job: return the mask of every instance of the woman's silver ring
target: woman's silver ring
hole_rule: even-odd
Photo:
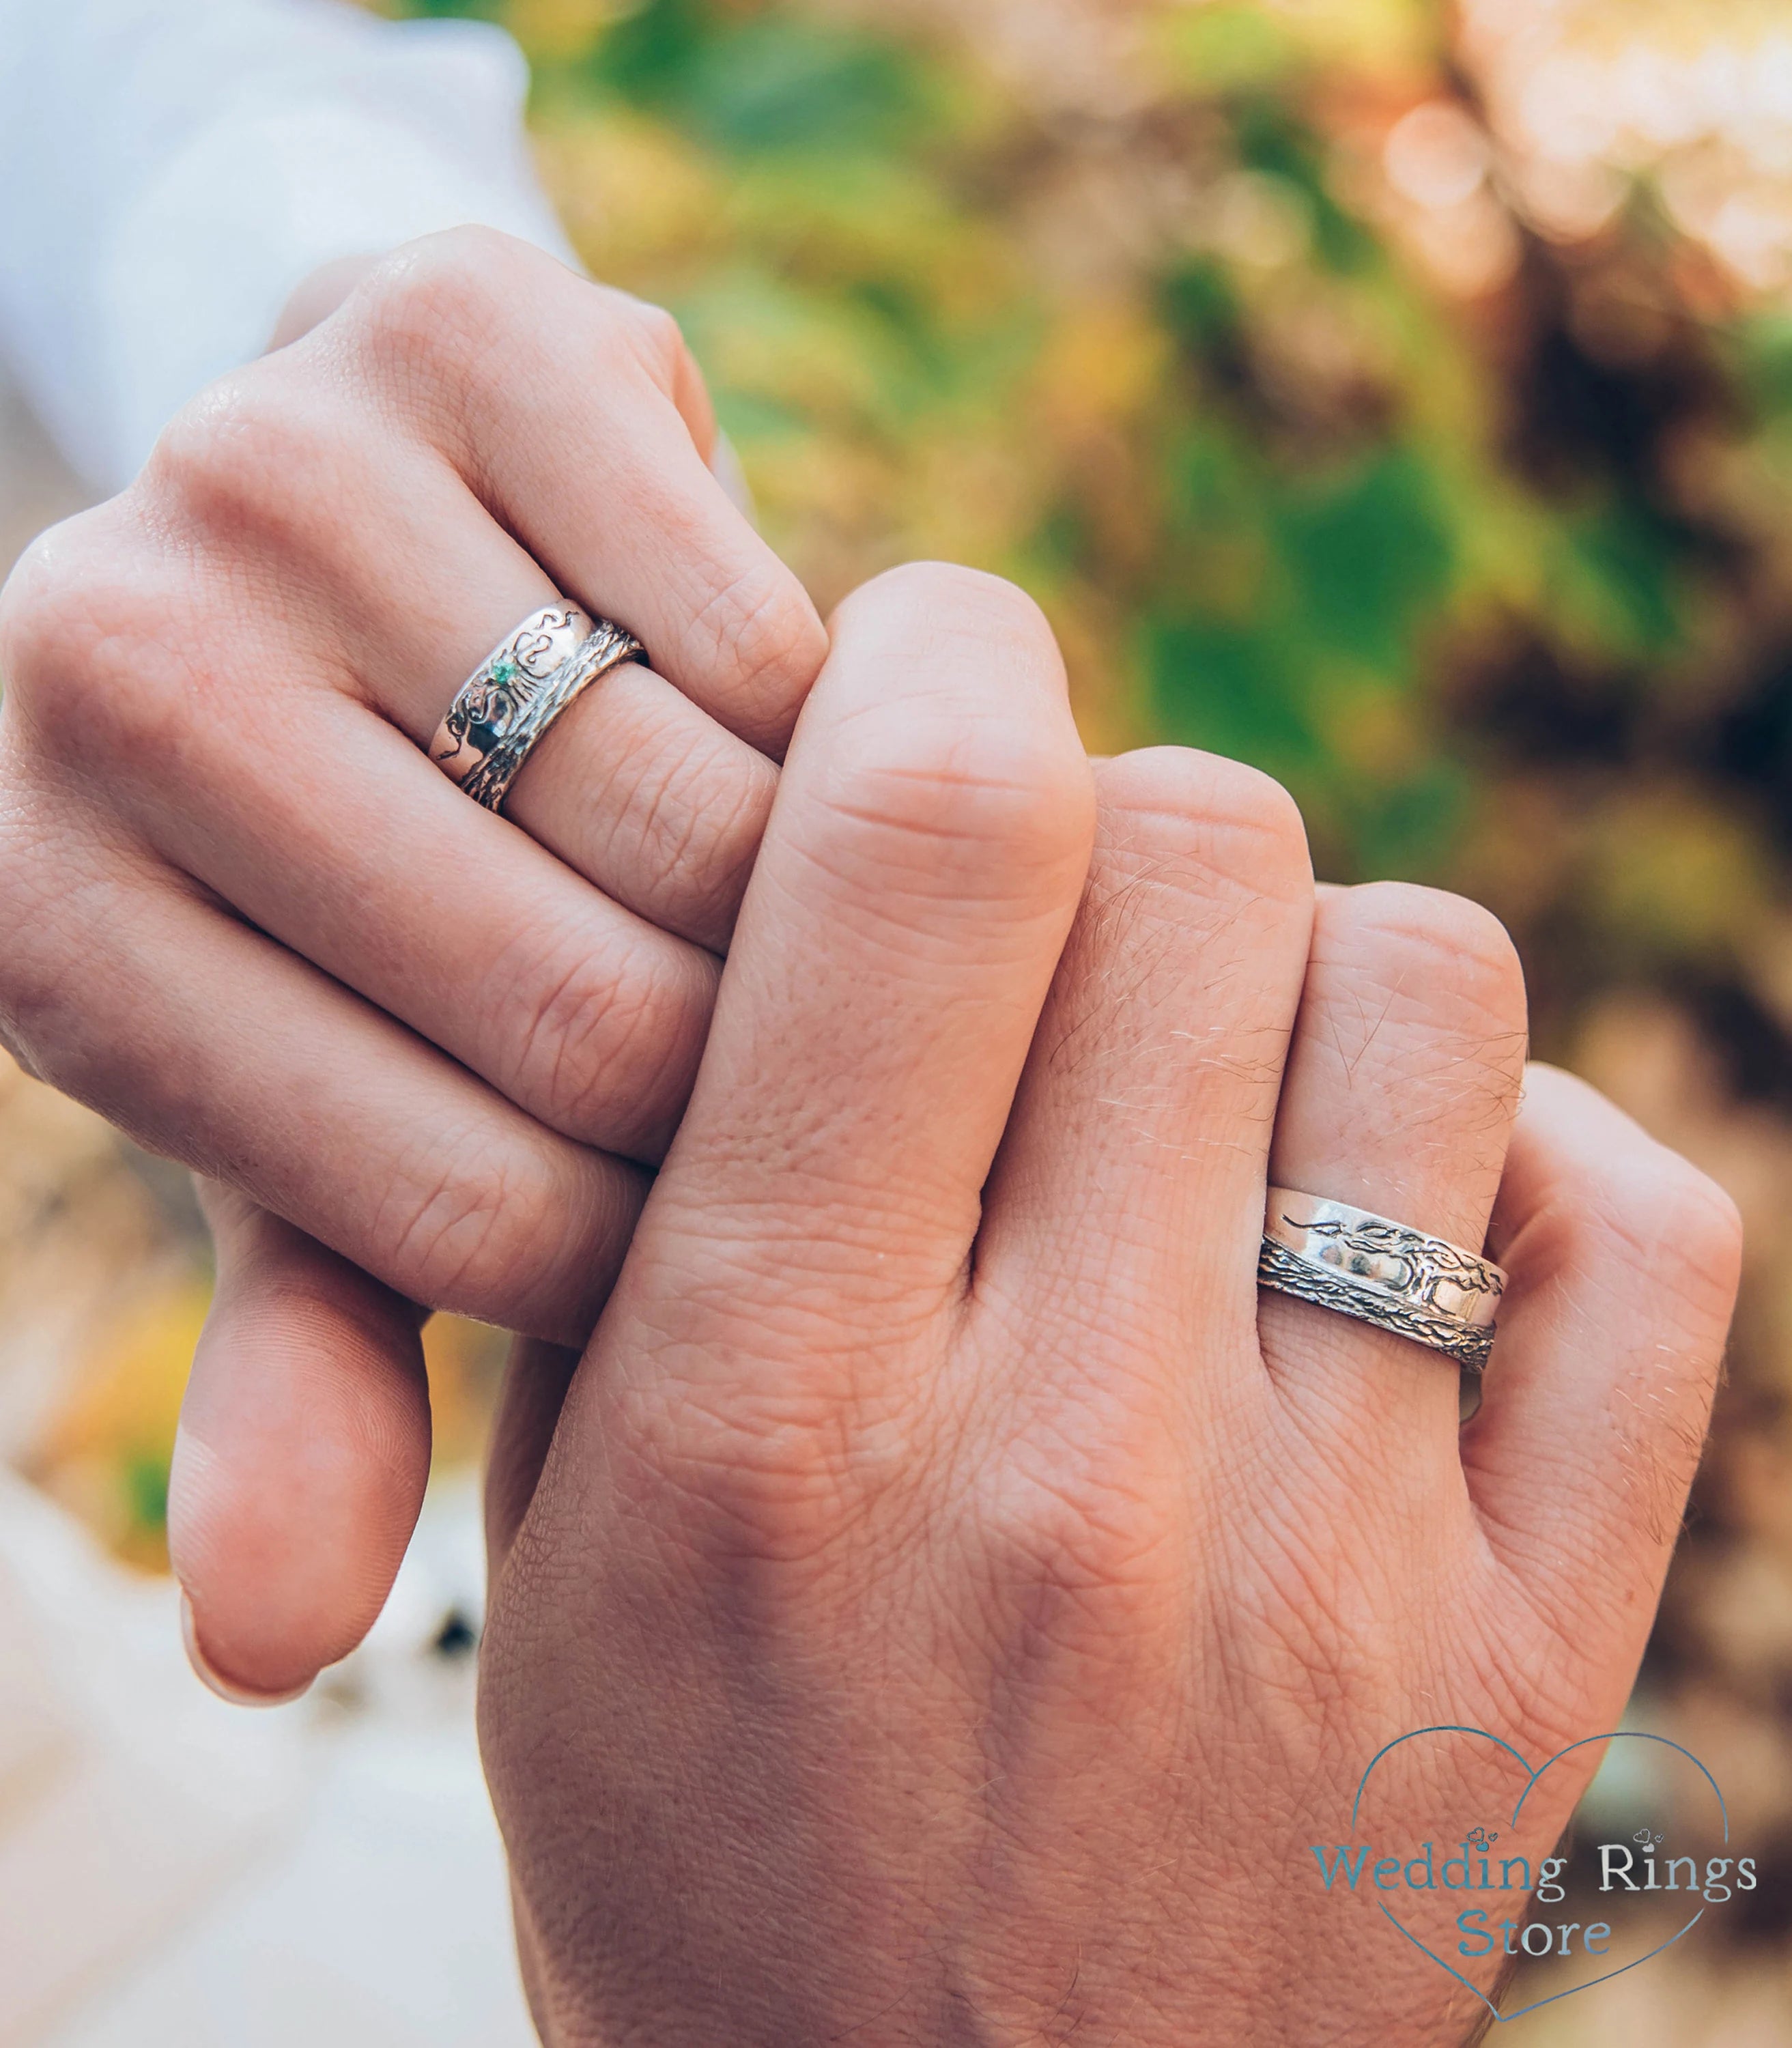
[[[612,668],[643,654],[642,645],[623,628],[564,602],[533,613],[488,656],[457,692],[428,748],[429,757],[464,792],[486,808],[498,812],[528,755],[559,716]]]
[[[1356,1318],[1441,1352],[1475,1374],[1485,1369],[1494,1341],[1495,1322],[1507,1275],[1491,1262],[1441,1239],[1349,1204],[1273,1186],[1269,1189],[1257,1276],[1259,1286]]]

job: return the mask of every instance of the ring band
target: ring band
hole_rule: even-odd
[[[1493,1346],[1495,1317],[1507,1276],[1492,1263],[1443,1239],[1352,1206],[1282,1188],[1270,1188],[1257,1275],[1259,1286],[1363,1321],[1445,1353],[1474,1373],[1484,1371]]]
[[[459,689],[428,748],[429,758],[469,796],[490,810],[498,811],[525,760],[553,723],[587,688],[616,666],[644,653],[641,643],[619,626],[591,617],[577,606],[564,603],[533,613],[494,650]]]

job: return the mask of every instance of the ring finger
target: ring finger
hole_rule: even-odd
[[[220,700],[262,683],[282,701],[258,707],[289,774],[295,758],[285,701],[308,682],[361,700],[423,747],[429,743],[459,685],[502,640],[537,610],[569,599],[646,637],[642,564],[588,560],[563,587],[495,517],[447,456],[413,433],[363,414],[355,432],[290,388],[289,376],[269,390],[251,383],[236,401],[273,447],[258,465],[221,456],[215,434],[189,456],[175,436],[145,512],[158,529],[172,492],[181,523],[200,522],[206,548],[239,564],[246,598],[228,645],[196,621],[190,658],[209,657]],[[517,778],[505,813],[615,901],[667,931],[723,949],[776,785],[773,762],[671,681],[632,662],[611,671],[555,722]],[[719,552],[717,528],[740,529],[763,550],[720,483],[702,471],[704,502],[685,506],[661,539],[668,575],[679,553]],[[813,616],[796,580],[779,568],[793,619]],[[269,494],[260,471],[277,456],[285,489]],[[626,524],[632,508],[619,500],[612,510]]]
[[[504,815],[615,901],[665,930],[723,952],[778,784],[774,763],[648,665],[630,661],[615,666],[558,718],[529,755],[503,805]],[[444,461],[425,451],[394,447],[362,455],[360,488],[382,503],[378,559],[325,535],[318,582],[330,590],[348,686],[422,748],[429,746],[459,685],[492,648],[535,611],[570,599],[599,615],[607,607],[633,619],[624,592],[599,587],[559,591],[538,564],[497,524]],[[282,535],[277,573],[292,578],[295,549]],[[427,606],[394,603],[394,592],[429,591]]]
[[[432,734],[459,680],[502,632],[552,592],[542,573],[438,457],[377,436],[370,446],[334,448],[347,496],[380,512],[357,527],[378,543],[346,545],[328,522],[245,522],[233,542],[248,601],[227,645],[171,610],[165,591],[148,606],[131,590],[121,609],[163,619],[151,659],[136,634],[116,638],[134,672],[81,742],[131,770],[113,778],[161,855],[208,885],[250,919],[452,1053],[545,1123],[580,1140],[651,1160],[663,1146],[693,1074],[715,984],[715,962],[659,921],[723,947],[777,779],[772,764],[669,685],[631,664],[611,672],[566,713],[516,778],[510,807],[548,847],[479,808],[393,727],[421,742]]]
[[[1270,1169],[1270,1185],[1351,1204],[1478,1251],[1484,1240],[1520,1096],[1527,1021],[1522,971],[1509,937],[1491,914],[1462,898],[1404,884],[1321,890],[1307,975],[1277,1115]],[[1443,1433],[1454,1435],[1459,1403],[1458,1375],[1451,1360],[1412,1340],[1317,1305],[1264,1290],[1259,1323],[1266,1364],[1292,1409],[1379,1458],[1408,1442],[1429,1462]]]

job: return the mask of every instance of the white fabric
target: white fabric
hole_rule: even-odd
[[[98,488],[117,489],[136,471],[167,418],[208,382],[261,351],[293,287],[320,265],[467,221],[502,228],[570,258],[561,231],[534,180],[521,135],[526,69],[515,45],[497,28],[459,21],[382,21],[336,0],[0,0],[0,352],[72,463]]]

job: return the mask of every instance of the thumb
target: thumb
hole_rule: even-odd
[[[218,1285],[184,1402],[170,1476],[168,1534],[173,1566],[181,1586],[187,1645],[198,1674],[217,1693],[245,1704],[275,1705],[304,1690],[320,1669],[354,1649],[380,1613],[414,1527],[429,1472],[432,1431],[421,1339],[423,1312],[340,1257],[233,1191],[206,1181],[200,1193],[217,1247]]]

